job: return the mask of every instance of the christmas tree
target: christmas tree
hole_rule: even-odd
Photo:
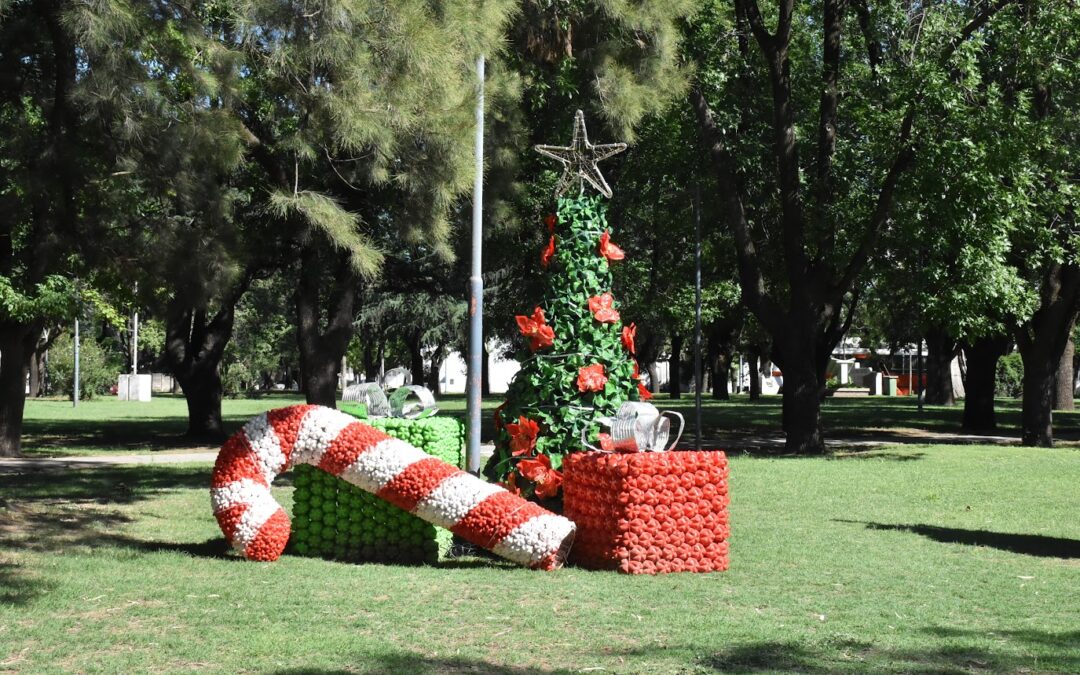
[[[496,448],[486,470],[488,477],[505,483],[508,487],[543,499],[557,497],[561,483],[560,469],[564,455],[583,450],[582,435],[596,443],[599,437],[598,417],[614,415],[622,402],[648,399],[650,393],[641,385],[634,350],[635,325],[623,325],[613,294],[610,265],[624,258],[623,251],[611,241],[603,197],[611,197],[611,191],[595,163],[625,149],[625,144],[590,145],[585,131],[583,113],[576,112],[573,143],[568,147],[537,146],[538,151],[565,164],[557,190],[557,213],[547,217],[548,242],[538,259],[548,275],[545,298],[528,314],[515,317],[523,342],[518,358],[522,366],[508,389],[507,400],[495,411]],[[596,188],[602,195],[585,195],[586,184]],[[561,196],[570,190],[574,196]]]

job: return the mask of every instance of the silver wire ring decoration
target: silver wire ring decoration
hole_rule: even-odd
[[[417,385],[409,385],[397,389],[391,395],[389,400],[390,408],[390,414],[395,417],[407,419],[419,419],[431,416],[438,412],[438,407],[432,393],[428,388]],[[410,396],[415,396],[417,401],[409,401]]]

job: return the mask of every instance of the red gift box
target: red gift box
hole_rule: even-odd
[[[620,454],[597,452],[575,453],[566,457],[563,464],[564,515],[577,523],[577,534],[570,561],[589,569],[616,569],[625,573],[709,572],[726,570],[728,566],[728,465],[726,455],[721,451],[682,452],[678,451]]]

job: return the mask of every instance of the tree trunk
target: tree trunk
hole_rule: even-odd
[[[712,394],[714,399],[723,400],[730,400],[729,383],[729,377],[731,356],[726,350],[720,349],[715,356],[713,368],[712,369],[713,373]]]
[[[336,408],[338,378],[341,362],[353,333],[353,313],[356,291],[355,278],[344,255],[337,254],[336,265],[331,267],[334,281],[326,301],[326,322],[320,321],[320,283],[327,267],[312,243],[306,246],[301,255],[301,271],[297,289],[298,337],[301,366],[302,387],[307,403]]]
[[[445,350],[445,345],[441,344],[434,350],[431,359],[431,367],[427,379],[427,388],[436,396],[441,395],[440,378],[440,371],[446,355]]]
[[[374,343],[371,335],[367,335],[363,341],[362,357],[365,380],[369,382],[376,378],[377,362]]]
[[[645,369],[649,376],[649,387],[650,393],[655,394],[660,393],[659,379],[659,375],[656,363],[651,361]]]
[[[236,304],[247,286],[245,281],[222,301],[222,305],[209,322],[207,309],[187,307],[180,298],[171,303],[166,312],[166,335],[165,358],[172,375],[184,394],[188,410],[188,427],[186,435],[194,439],[216,441],[224,437],[221,413],[223,390],[220,370],[221,360],[232,333]]]
[[[792,454],[805,455],[818,455],[826,453],[821,424],[820,409],[824,393],[823,381],[809,368],[801,367],[802,363],[794,359],[790,367],[783,367],[783,425],[786,436],[785,451]]]
[[[760,400],[761,395],[760,357],[756,350],[750,350],[747,355],[748,360],[749,388],[749,400],[754,401]]]
[[[927,376],[925,402],[934,405],[946,405],[950,406],[955,404],[955,395],[953,390],[951,365],[956,349],[956,342],[945,330],[938,328],[927,330],[926,338],[928,351],[927,358]]]
[[[29,386],[27,394],[28,398],[35,398],[40,396],[42,392],[43,378],[43,353],[35,350],[30,356],[28,363]]]
[[[998,360],[1008,351],[1011,342],[1008,336],[992,336],[977,339],[963,345],[966,365],[965,394],[962,427],[967,430],[977,432],[988,432],[996,429],[995,401],[996,376]]]
[[[423,362],[421,336],[422,334],[420,329],[413,329],[408,334],[405,341],[410,355],[410,369],[413,383],[418,384],[422,384],[425,380],[425,371]]]
[[[1024,366],[1024,382],[1022,412],[1022,444],[1026,446],[1053,447],[1052,415],[1056,374],[1074,325],[1077,313],[1077,295],[1080,290],[1080,267],[1072,264],[1051,263],[1044,271],[1040,291],[1040,305],[1032,317],[1023,325],[1016,329],[1018,343]]]
[[[221,407],[223,396],[223,387],[220,371],[220,359],[213,362],[202,361],[182,375],[177,377],[186,400],[189,422],[187,436],[193,438],[216,440],[223,438],[225,434],[222,422]]]
[[[669,392],[672,399],[677,399],[681,398],[681,356],[683,337],[675,335],[671,339],[671,354],[669,358]]]
[[[26,379],[28,374],[30,357],[36,336],[32,326],[20,324],[6,324],[0,327],[0,457],[17,457],[21,455],[21,440],[25,403]]]
[[[1057,360],[1047,354],[1022,353],[1024,364],[1022,412],[1022,444],[1026,446],[1053,447],[1052,414]]]
[[[785,450],[789,454],[808,455],[820,455],[826,452],[821,423],[820,411],[825,392],[825,373],[831,348],[819,347],[813,337],[802,336],[793,330],[783,340],[774,342],[774,357],[783,373],[783,428],[786,435]],[[811,328],[806,332],[813,334],[815,329]]]
[[[1075,383],[1074,359],[1075,353],[1075,342],[1070,338],[1067,342],[1057,369],[1054,402],[1054,410],[1070,411],[1075,409],[1074,401]]]

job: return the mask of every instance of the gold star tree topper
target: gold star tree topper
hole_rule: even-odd
[[[624,151],[628,146],[624,143],[594,145],[589,142],[585,125],[584,116],[582,110],[577,110],[575,116],[573,138],[570,146],[535,145],[534,149],[541,154],[557,160],[563,164],[564,170],[556,187],[556,197],[560,197],[570,188],[576,184],[580,193],[583,188],[586,181],[607,198],[612,198],[612,190],[597,167],[598,162]]]

